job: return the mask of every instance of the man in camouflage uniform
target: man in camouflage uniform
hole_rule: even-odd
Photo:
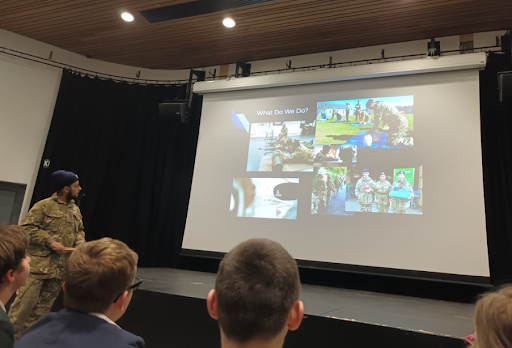
[[[380,180],[375,183],[375,203],[377,204],[378,212],[381,213],[388,213],[390,204],[389,200],[389,193],[391,189],[391,185],[389,181],[386,180],[386,176],[384,172],[380,172]]]
[[[313,157],[314,153],[312,149],[308,149],[302,142],[296,140],[286,147],[291,154],[284,157],[284,162],[293,163],[304,163],[302,162],[313,163]]]
[[[338,197],[340,187],[342,186],[342,181],[340,175],[337,175],[334,181],[335,191],[335,196]]]
[[[346,103],[346,121],[349,122],[350,122],[349,115],[350,117],[350,112],[352,109],[351,105],[349,104],[351,103]]]
[[[322,174],[318,174],[317,177],[317,182],[315,183],[314,192],[316,199],[313,205],[313,209],[312,213],[315,214],[319,212],[321,209],[321,211],[325,211],[326,207],[326,199],[327,187]]]
[[[280,133],[278,136],[278,141],[283,141],[288,138],[288,128],[287,128],[285,123],[283,123],[282,126]]]
[[[30,234],[30,243],[26,253],[31,259],[31,273],[25,285],[16,292],[16,298],[10,308],[9,316],[15,330],[15,340],[19,339],[26,329],[43,316],[49,312],[61,289],[65,266],[69,254],[65,248],[73,248],[80,244],[86,242],[81,213],[73,199],[78,197],[81,188],[76,174],[60,170],[52,173],[52,183],[56,191],[51,197],[38,202],[31,209],[28,216],[23,220],[21,225]]]
[[[399,171],[397,175],[398,180],[393,183],[391,190],[397,188],[405,190],[409,190],[410,193],[409,198],[403,198],[391,197],[391,209],[393,213],[405,214],[410,205],[410,200],[414,197],[413,189],[408,181],[405,180],[405,171]]]
[[[326,184],[327,192],[327,196],[326,205],[328,206],[330,202],[332,195],[335,191],[335,188],[334,183],[329,175],[327,175],[327,180]]]
[[[387,102],[374,101],[372,98],[367,103],[367,109],[374,110],[374,123],[372,131],[376,131],[381,121],[389,126],[387,142],[387,146],[413,146],[413,137],[411,136],[411,132],[408,127],[408,121],[404,115],[393,105]]]
[[[331,153],[329,145],[323,145],[323,147],[321,151],[317,153],[314,159],[315,162],[318,162],[335,160],[335,158],[333,154]]]
[[[374,190],[375,184],[373,180],[369,176],[369,170],[364,168],[362,172],[363,176],[356,183],[355,193],[358,199],[358,203],[360,204],[360,212],[372,212],[372,206],[374,199]]]

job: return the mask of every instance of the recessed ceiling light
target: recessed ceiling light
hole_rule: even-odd
[[[229,18],[225,18],[222,23],[225,27],[230,28],[234,27],[236,23],[235,22],[233,19],[228,17]]]
[[[134,20],[134,16],[131,14],[127,12],[123,12],[121,15],[122,19],[127,22],[132,22]]]

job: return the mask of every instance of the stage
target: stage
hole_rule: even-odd
[[[468,304],[417,298],[303,284],[300,298],[304,302],[306,315],[299,330],[289,334],[284,347],[371,347],[445,347],[461,347],[463,338],[472,333],[472,305]],[[220,342],[217,323],[207,315],[205,299],[208,293],[214,286],[215,274],[162,268],[143,268],[138,270],[138,276],[143,279],[142,285],[134,295],[129,310],[118,323],[124,328],[145,338],[148,347],[176,347],[181,348],[204,347],[220,347]]]

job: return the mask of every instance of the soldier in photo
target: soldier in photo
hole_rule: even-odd
[[[325,211],[326,209],[326,200],[327,188],[326,183],[323,179],[323,175],[318,173],[317,178],[317,182],[315,183],[314,192],[316,199],[314,203],[314,205],[312,213],[316,214],[316,213]]]
[[[375,184],[373,180],[369,176],[369,170],[364,168],[362,172],[363,176],[357,181],[355,189],[355,193],[358,199],[358,203],[360,204],[360,212],[372,212],[372,205],[374,201],[374,190]]]
[[[51,179],[53,187],[56,192],[50,197],[36,203],[29,212],[28,216],[23,220],[21,225],[28,233],[30,237],[30,243],[27,250],[27,254],[31,259],[31,272],[26,284],[16,292],[16,297],[10,308],[9,317],[14,327],[16,340],[34,323],[43,316],[48,313],[61,290],[65,267],[70,250],[80,244],[85,242],[85,236],[81,213],[74,200],[78,197],[81,190],[78,175],[68,171],[60,170],[53,173]]]
[[[393,213],[405,214],[407,210],[410,206],[410,201],[414,196],[413,188],[411,186],[409,182],[405,180],[405,172],[400,170],[397,174],[398,180],[393,183],[391,190],[396,188],[406,190],[408,190],[410,193],[408,198],[391,197],[391,209]]]
[[[340,175],[337,175],[334,181],[335,191],[335,196],[338,197],[339,191],[339,190],[342,186],[342,180]]]
[[[314,162],[318,162],[335,160],[336,159],[330,150],[330,146],[328,145],[324,145],[321,151],[317,153],[314,159]]]
[[[286,145],[287,151],[291,154],[283,157],[284,162],[293,163],[302,163],[304,162],[309,163],[313,163],[313,156],[314,152],[313,149],[310,149],[303,143],[297,140],[295,140]]]
[[[404,115],[394,106],[390,103],[377,101],[370,99],[367,103],[367,109],[370,109],[374,111],[374,123],[372,131],[376,131],[381,122],[381,121],[389,127],[388,131],[387,146],[413,146],[413,139],[411,130],[408,127],[408,121]]]
[[[332,197],[332,195],[335,191],[335,187],[334,183],[329,175],[327,175],[327,183],[326,181],[327,192],[326,205],[328,206]]]
[[[349,115],[350,117],[350,112],[352,109],[351,105],[349,104],[351,103],[346,103],[346,121],[349,122],[350,122]]]
[[[285,123],[283,123],[282,126],[280,133],[279,133],[277,141],[280,142],[281,142],[288,138],[288,128],[287,128]]]
[[[389,193],[391,189],[391,183],[386,180],[386,176],[384,172],[380,172],[380,180],[375,183],[375,203],[377,204],[378,212],[381,213],[388,213],[390,204]]]
[[[328,120],[331,121],[335,118],[337,119],[335,120],[341,122],[342,118],[342,116],[335,107],[333,107],[331,116],[332,117]]]

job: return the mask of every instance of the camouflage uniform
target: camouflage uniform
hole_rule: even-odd
[[[300,143],[300,146],[290,155],[285,157],[283,161],[288,162],[300,163],[305,162],[300,159],[302,159],[306,161],[306,162],[311,163],[313,162],[313,150],[309,149],[302,143]]]
[[[327,206],[329,205],[331,197],[333,192],[335,192],[335,189],[333,181],[332,180],[327,182],[326,181],[327,194],[327,198],[326,202]]]
[[[326,208],[326,195],[327,189],[326,182],[322,180],[318,180],[315,185],[314,193],[316,196],[316,200],[315,200],[312,213],[316,214],[319,209],[319,205],[324,211]]]
[[[36,203],[30,211],[28,216],[23,220],[21,225],[30,234],[30,242],[27,252],[31,259],[31,272],[26,284],[17,291],[15,300],[10,308],[9,316],[15,330],[15,340],[19,339],[26,329],[43,316],[49,312],[60,291],[68,254],[64,253],[59,254],[52,250],[50,246],[53,241],[59,242],[65,247],[74,247],[85,242],[85,234],[83,228],[82,216],[73,199],[68,203],[60,200],[55,193],[53,196]]]
[[[368,177],[367,180],[363,175],[356,184],[355,193],[358,199],[358,203],[360,204],[360,212],[372,212],[372,205],[374,198],[374,188],[375,184],[373,180]]]
[[[405,214],[410,205],[410,200],[411,196],[409,199],[405,199],[401,198],[391,197],[391,209],[393,213]],[[409,182],[404,179],[403,181],[398,180],[393,183],[392,185],[392,189],[394,188],[398,188],[411,191],[410,192],[412,196],[413,190]]]
[[[389,126],[387,144],[395,146],[413,146],[413,139],[408,128],[408,121],[404,115],[391,104],[387,102],[376,102],[373,108],[375,116],[374,124],[374,128],[377,128],[381,121]]]
[[[338,196],[339,190],[342,185],[342,181],[339,175],[337,176],[336,177],[334,181],[335,189],[335,195]]]
[[[352,109],[351,105],[350,104],[346,106],[346,118],[347,122],[351,121],[349,120],[350,112]]]
[[[378,212],[383,213],[388,213],[390,204],[389,199],[389,193],[391,188],[391,184],[387,180],[383,182],[379,180],[375,184],[375,196],[377,203]]]
[[[329,151],[326,155],[323,151],[321,151],[316,155],[315,160],[316,162],[320,162],[325,161],[335,160],[335,157]]]
[[[278,137],[279,142],[280,141],[284,140],[288,138],[288,129],[285,125],[284,128],[283,126]]]

